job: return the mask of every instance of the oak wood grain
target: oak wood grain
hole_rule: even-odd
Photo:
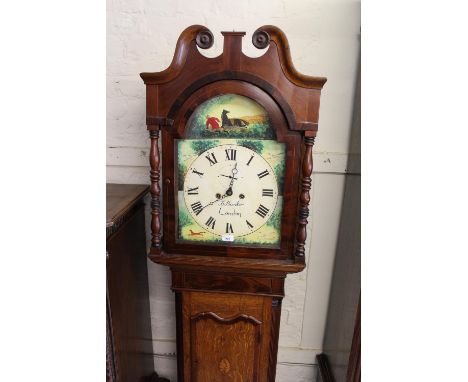
[[[246,295],[231,295],[228,299],[224,294],[216,293],[183,292],[182,314],[184,337],[183,346],[184,358],[184,371],[190,370],[190,373],[184,372],[184,381],[205,381],[268,382],[269,360],[271,341],[271,312],[272,298]]]

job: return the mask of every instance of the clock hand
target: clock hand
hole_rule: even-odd
[[[220,176],[227,177],[232,179],[232,178],[237,180],[237,178],[234,178],[236,177],[226,175],[220,174]]]
[[[232,170],[232,175],[230,176],[231,180],[228,188],[225,193],[225,196],[231,196],[233,193],[232,188],[235,178],[236,180],[235,175],[238,172],[237,167],[237,163],[236,161],[235,165]]]
[[[232,193],[232,186],[234,182],[235,176],[236,173],[238,172],[237,167],[237,163],[236,161],[235,165],[232,170],[231,175],[231,179],[228,190],[231,190]],[[227,191],[226,192],[227,194]]]

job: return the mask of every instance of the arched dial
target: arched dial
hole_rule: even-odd
[[[276,207],[278,196],[278,186],[276,177],[270,164],[258,153],[246,147],[238,145],[220,145],[205,151],[194,160],[188,169],[184,182],[184,199],[188,210],[196,222],[205,230],[220,236],[228,234],[238,237],[247,235],[257,230],[268,222]]]

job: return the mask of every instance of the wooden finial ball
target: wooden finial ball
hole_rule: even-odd
[[[270,37],[268,33],[264,31],[258,30],[256,31],[255,31],[252,37],[252,42],[255,47],[259,49],[263,49],[267,47],[269,45],[270,41]]]
[[[196,41],[198,47],[202,49],[207,49],[213,46],[214,41],[214,37],[211,31],[207,29],[203,31],[201,31],[197,34]]]

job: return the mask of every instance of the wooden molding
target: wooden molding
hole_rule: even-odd
[[[151,249],[149,256],[151,260],[157,263],[169,266],[174,269],[203,269],[208,270],[212,269],[220,271],[230,270],[233,272],[257,274],[270,274],[278,276],[284,276],[288,273],[296,273],[302,271],[306,266],[301,263],[295,263],[290,260],[270,260],[267,262],[261,259],[240,258],[230,257],[187,255],[168,254]]]
[[[168,126],[172,126],[173,122],[174,122],[172,119],[163,117],[153,116],[147,116],[146,121],[148,131],[149,130],[158,130],[161,128],[159,127]]]
[[[269,274],[262,275],[259,273],[247,275],[237,273],[224,270],[221,274],[219,271],[197,270],[183,270],[177,266],[177,270],[173,270],[172,275],[172,291],[193,291],[202,290],[207,292],[214,291],[225,293],[243,293],[248,294],[274,297],[275,306],[279,304],[284,295],[284,276],[276,276]]]
[[[327,80],[325,77],[318,77],[305,75],[298,72],[292,62],[288,41],[283,31],[277,27],[270,25],[264,25],[256,30],[253,35],[253,45],[260,49],[265,48],[273,41],[278,49],[278,56],[284,75],[293,83],[298,86],[311,89],[322,89]],[[168,68],[160,72],[146,72],[139,74],[145,83],[154,85],[169,82],[175,79],[182,71],[192,44],[197,44],[201,49],[206,49],[212,46],[213,42],[213,34],[209,29],[201,25],[192,25],[184,30],[181,34],[178,40],[172,62]],[[224,38],[242,38],[246,32],[222,32]],[[251,60],[259,63],[264,60],[263,56],[255,58],[247,57],[241,52],[235,52],[242,55],[243,60]],[[222,55],[235,53],[224,50]],[[218,56],[211,60],[219,60]]]
[[[262,322],[253,317],[244,314],[240,314],[233,317],[227,318],[223,318],[213,312],[201,312],[190,318],[192,321],[196,321],[202,319],[210,318],[220,323],[225,324],[231,324],[235,323],[239,321],[245,321],[251,323],[255,325],[261,325]]]
[[[278,89],[269,82],[258,76],[243,72],[230,70],[208,75],[195,81],[181,92],[175,100],[168,112],[168,119],[172,121],[182,105],[186,102],[188,98],[198,90],[211,84],[216,82],[218,84],[223,81],[230,80],[240,81],[254,85],[266,92],[269,95],[277,102],[285,116],[288,123],[287,127],[292,130],[297,130],[301,131],[308,130],[318,131],[318,124],[310,122],[297,122],[295,119],[294,113],[289,104]]]

